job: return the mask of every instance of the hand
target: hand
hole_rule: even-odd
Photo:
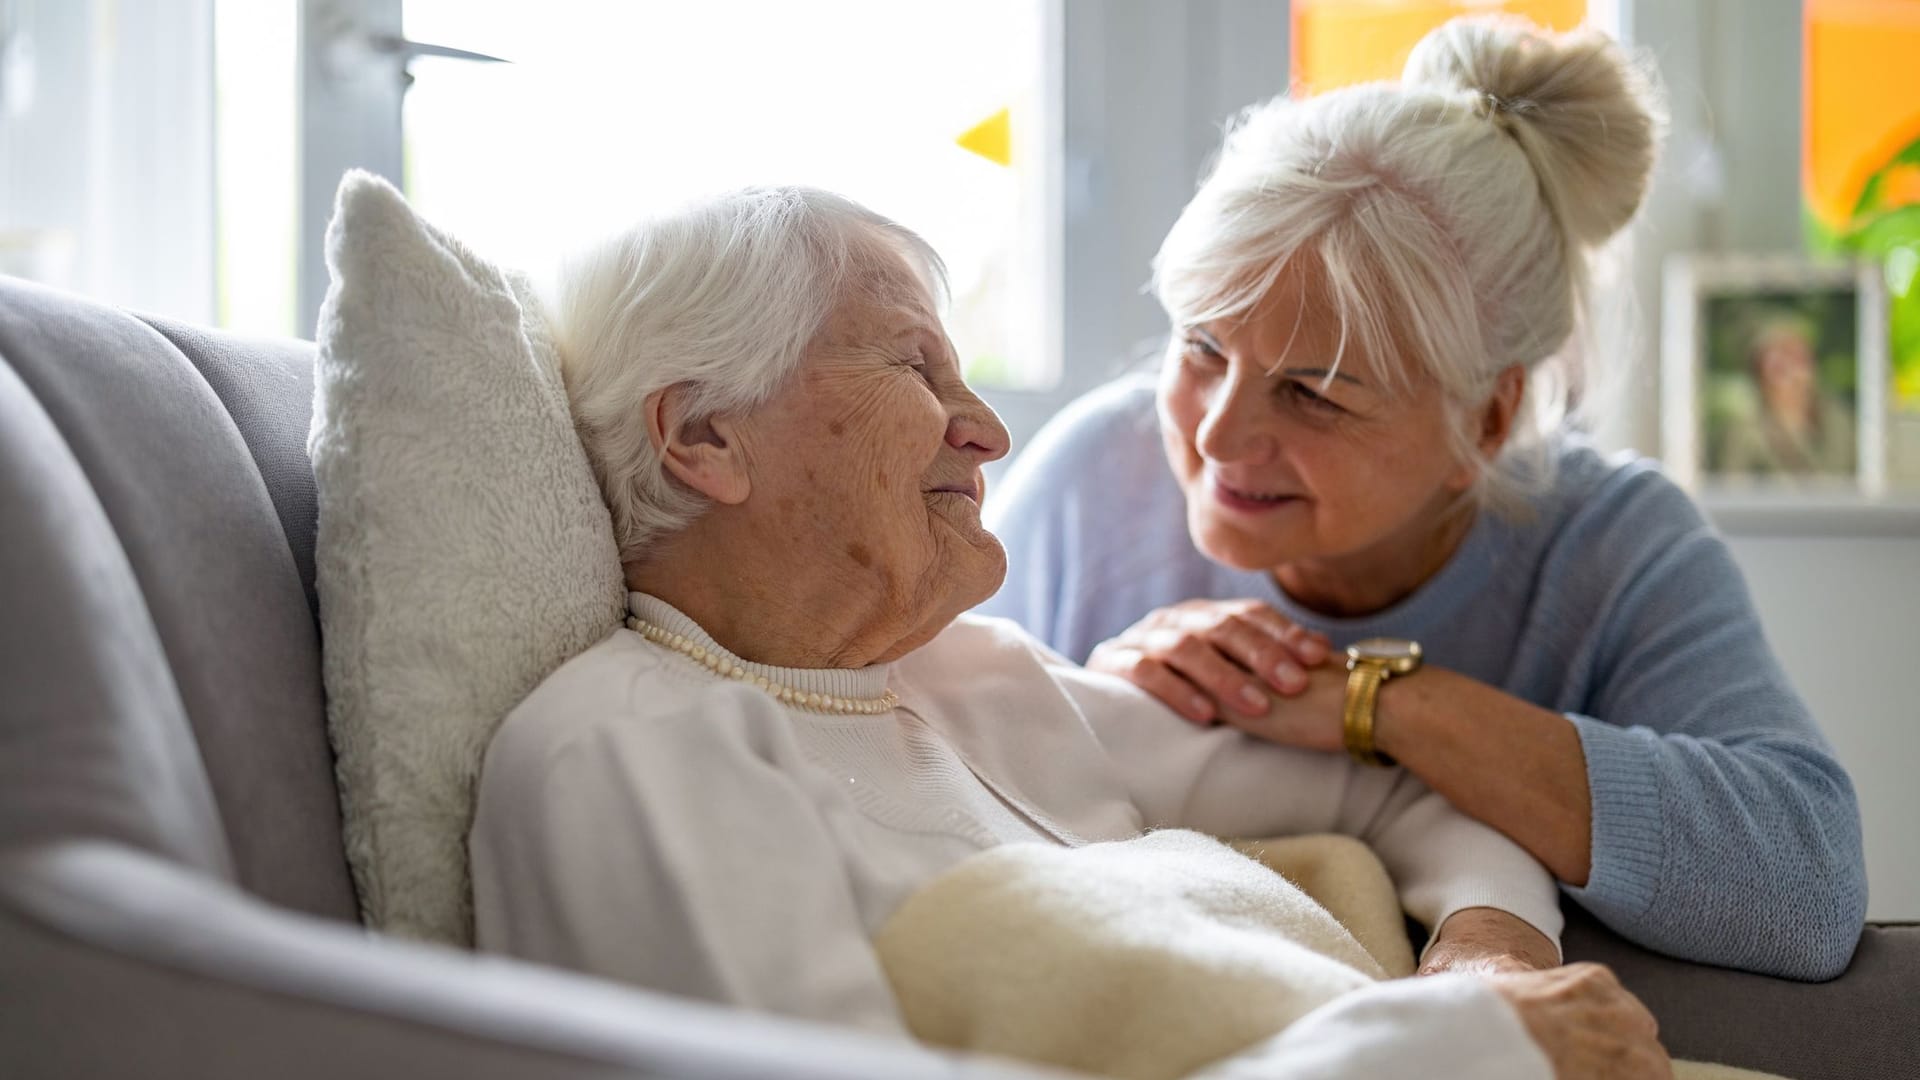
[[[1628,1078],[1632,1080],[1672,1080],[1671,1061],[1658,1040],[1658,1024],[1644,1005],[1621,985],[1610,969],[1589,962],[1544,971],[1489,976],[1493,988],[1517,1011],[1529,1034],[1549,1058],[1558,1080],[1585,1080],[1589,1078]]]
[[[1530,924],[1508,912],[1487,906],[1459,910],[1444,920],[1424,956],[1418,974],[1428,975],[1446,972],[1485,974],[1524,972],[1548,969],[1560,965],[1559,951],[1551,940]]]
[[[1087,668],[1126,678],[1195,723],[1266,715],[1273,707],[1273,693],[1286,698],[1309,689],[1308,671],[1325,663],[1331,650],[1327,638],[1295,624],[1264,603],[1250,600],[1194,600],[1155,610],[1116,637],[1095,647],[1087,662]]]

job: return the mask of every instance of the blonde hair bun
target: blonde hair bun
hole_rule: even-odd
[[[1513,135],[1538,174],[1543,196],[1569,236],[1584,247],[1601,244],[1631,221],[1647,191],[1665,121],[1653,76],[1614,40],[1590,27],[1564,33],[1546,32],[1521,18],[1496,16],[1455,19],[1430,32],[1411,52],[1402,83],[1473,95],[1476,109]]]

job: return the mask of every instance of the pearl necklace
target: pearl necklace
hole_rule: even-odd
[[[698,662],[717,675],[751,685],[792,707],[816,712],[849,715],[881,715],[892,711],[899,706],[899,697],[889,688],[876,698],[848,698],[798,689],[750,672],[730,657],[697,641],[631,615],[626,621],[628,627],[652,642]]]

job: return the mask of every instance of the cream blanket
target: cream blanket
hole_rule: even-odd
[[[1241,845],[1265,866],[1199,834],[1168,829],[1132,840],[1070,849],[1024,844],[995,848],[971,857],[907,900],[875,939],[878,951],[910,1029],[925,1042],[1133,1080],[1171,1080],[1253,1046],[1336,997],[1383,978],[1410,975],[1416,966],[1391,880],[1368,848],[1349,837],[1303,837]],[[1676,1063],[1677,1075],[1688,1080],[1724,1080],[1761,1075],[1723,1067]]]

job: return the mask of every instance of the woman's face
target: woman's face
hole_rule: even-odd
[[[1472,483],[1473,473],[1458,462],[1448,439],[1448,416],[1436,386],[1421,378],[1398,396],[1386,392],[1376,372],[1395,359],[1367,356],[1350,336],[1333,380],[1326,379],[1342,346],[1339,319],[1301,274],[1289,271],[1246,316],[1177,329],[1159,386],[1158,405],[1166,453],[1186,496],[1189,530],[1196,545],[1213,560],[1244,570],[1275,570],[1290,564],[1333,563],[1389,549],[1436,519]]]
[[[1814,383],[1814,359],[1811,345],[1803,335],[1788,331],[1764,338],[1754,351],[1754,368],[1763,393],[1776,410],[1785,405],[1803,406]]]
[[[1009,437],[999,418],[967,387],[926,288],[899,257],[887,252],[880,268],[863,275],[816,338],[789,388],[750,417],[748,443],[754,500],[761,500],[772,540],[805,555],[809,565],[832,576],[852,602],[876,601],[886,621],[923,630],[922,640],[997,590],[1006,572],[1005,550],[981,524],[982,465],[1007,453]]]

